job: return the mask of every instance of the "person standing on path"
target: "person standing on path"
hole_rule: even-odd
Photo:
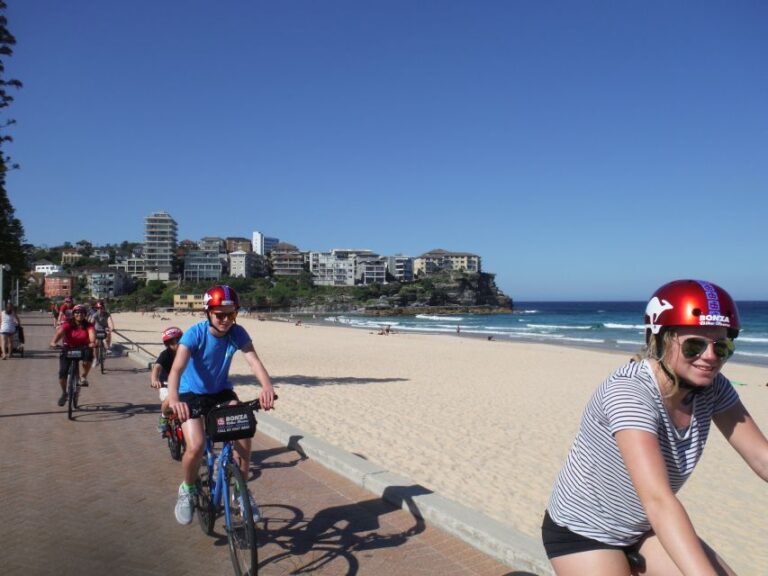
[[[4,360],[10,357],[13,347],[12,338],[21,324],[17,314],[11,302],[7,302],[4,308],[0,313],[0,358]]]

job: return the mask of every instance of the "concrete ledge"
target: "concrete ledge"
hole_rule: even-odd
[[[257,430],[353,482],[393,505],[406,510],[414,515],[437,526],[514,569],[524,571],[540,576],[552,576],[553,572],[540,542],[518,531],[475,510],[430,491],[409,479],[393,473],[360,457],[344,451],[264,412],[259,412]],[[142,366],[146,366],[155,360],[126,346],[127,356]]]

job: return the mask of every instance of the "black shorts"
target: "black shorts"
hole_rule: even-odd
[[[187,404],[190,412],[190,418],[197,418],[206,416],[213,408],[220,404],[225,404],[230,402],[239,400],[233,389],[228,389],[214,394],[198,394],[191,392],[187,392],[179,394],[179,400]]]
[[[59,371],[58,375],[59,379],[66,379],[68,376],[70,365],[71,363],[77,361],[74,359],[68,359],[66,356],[66,350],[63,350],[60,355],[59,364]],[[91,348],[83,348],[83,354],[82,358],[78,359],[81,362],[87,363],[93,361],[93,353]]]
[[[635,550],[635,546],[619,546],[607,544],[601,542],[575,533],[567,528],[557,525],[552,519],[546,510],[541,528],[543,544],[548,558],[552,559],[556,557],[581,552],[596,550],[618,550],[628,552]]]

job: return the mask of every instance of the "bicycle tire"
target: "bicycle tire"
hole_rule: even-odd
[[[77,407],[77,383],[76,378],[78,378],[78,368],[77,363],[72,362],[68,376],[67,389],[68,420],[73,420],[73,412]]]
[[[196,506],[198,521],[203,531],[206,535],[212,535],[216,514],[212,500],[208,466],[204,459],[200,467],[197,481],[196,482]]]
[[[105,374],[105,360],[106,356],[104,342],[105,341],[101,340],[99,345],[98,352],[98,361],[100,368],[101,374]]]
[[[253,513],[247,491],[247,485],[237,464],[231,460],[226,464],[225,479],[228,488],[225,496],[229,498],[229,515],[227,533],[230,555],[236,576],[256,576],[258,572],[258,551],[256,530],[253,518]],[[244,492],[241,498],[240,491]]]
[[[174,419],[170,419],[168,423],[167,440],[169,449],[172,459],[179,461],[181,460],[184,449],[183,438],[180,425]]]

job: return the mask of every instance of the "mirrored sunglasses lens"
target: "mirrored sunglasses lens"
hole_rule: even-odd
[[[708,341],[701,338],[690,338],[682,342],[681,347],[684,358],[693,358],[702,354],[706,349],[708,345]]]
[[[735,348],[733,341],[729,340],[722,340],[714,343],[714,351],[717,356],[722,359],[726,359],[733,355]]]

